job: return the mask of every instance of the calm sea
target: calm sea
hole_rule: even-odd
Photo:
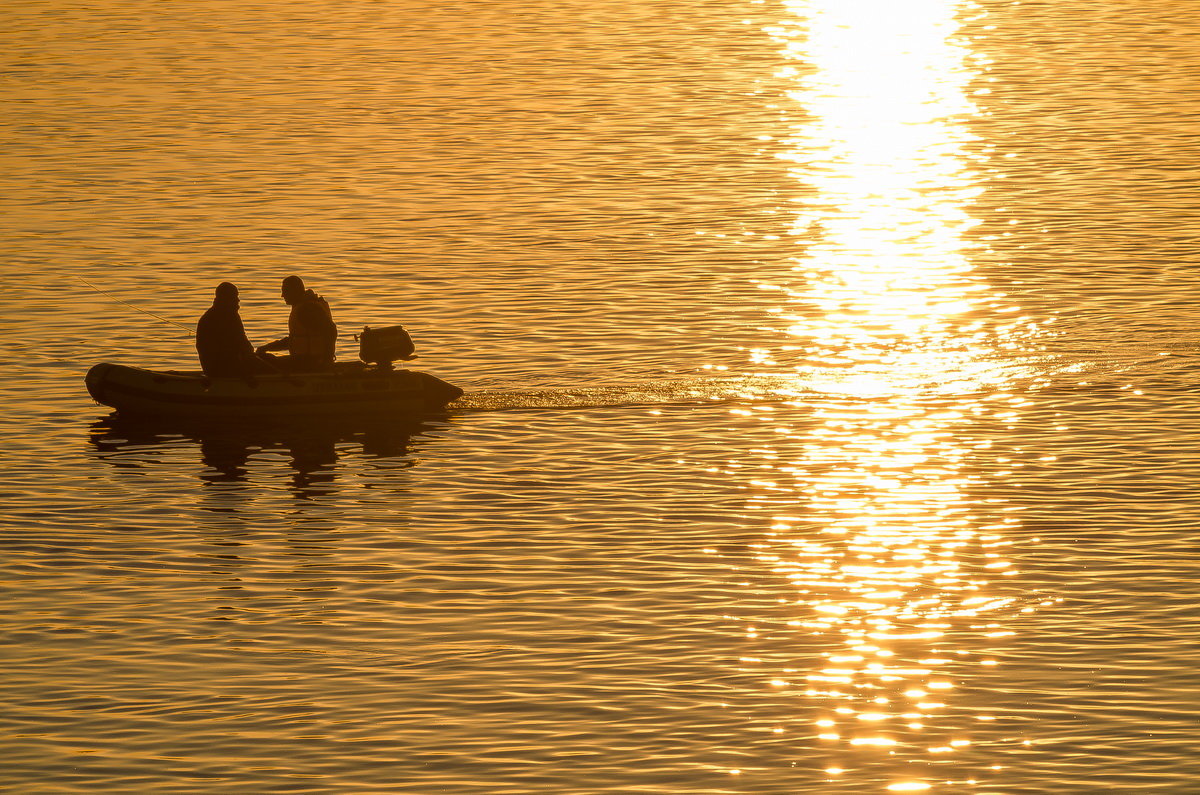
[[[481,0],[25,1],[1,9],[0,386],[3,635],[0,781],[13,793],[453,793],[461,795],[1200,792],[1200,495],[1200,193],[1200,28],[1194,3],[1166,0]],[[284,333],[279,279],[297,272],[331,303],[348,360],[360,326],[404,323],[417,339],[420,367],[469,391],[445,416],[371,426],[185,430],[119,421],[85,394],[82,375],[101,360],[166,369],[196,366],[188,332],[128,305],[191,328],[221,279],[240,285],[247,331],[257,344]]]

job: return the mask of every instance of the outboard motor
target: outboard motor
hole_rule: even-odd
[[[391,370],[394,361],[407,361],[417,358],[414,344],[409,334],[401,325],[373,329],[367,325],[355,338],[359,343],[359,358],[365,363],[374,365],[380,370]]]

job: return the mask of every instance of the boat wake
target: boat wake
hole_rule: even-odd
[[[650,405],[689,405],[714,403],[755,402],[792,399],[807,390],[796,387],[794,380],[779,376],[748,376],[728,379],[696,378],[633,384],[619,384],[563,389],[486,390],[471,391],[447,406],[447,410],[453,413],[465,412],[622,407]]]

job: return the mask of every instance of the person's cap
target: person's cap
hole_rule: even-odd
[[[228,299],[238,297],[239,292],[237,287],[231,282],[226,281],[220,283],[216,288],[215,294],[218,299]]]

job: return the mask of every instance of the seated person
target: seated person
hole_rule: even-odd
[[[266,365],[255,353],[254,349],[247,337],[239,313],[240,302],[238,288],[230,282],[221,282],[216,289],[213,304],[202,316],[198,322],[195,335],[197,352],[204,374],[211,377],[247,377],[266,371]]]
[[[334,362],[337,332],[328,304],[323,298],[310,289],[306,289],[301,278],[293,275],[283,279],[281,294],[284,301],[291,306],[288,322],[289,335],[259,347],[257,353],[268,358],[281,369],[291,372],[314,372],[331,370]],[[288,350],[289,356],[270,356],[269,351]]]

